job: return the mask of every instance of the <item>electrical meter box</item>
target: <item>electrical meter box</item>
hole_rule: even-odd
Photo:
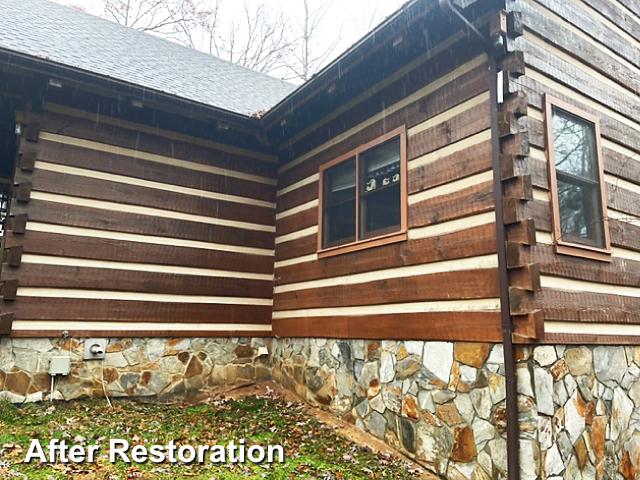
[[[53,356],[50,361],[49,374],[52,375],[68,375],[70,371],[71,367],[71,356]]]

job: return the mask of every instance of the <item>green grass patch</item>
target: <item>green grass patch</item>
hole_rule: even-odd
[[[131,401],[117,401],[110,409],[104,400],[89,400],[55,404],[28,404],[19,408],[6,403],[0,403],[0,478],[46,480],[70,479],[105,480],[130,479],[155,480],[188,478],[210,480],[268,479],[276,480],[295,479],[335,480],[368,479],[372,478],[401,480],[414,478],[407,463],[377,454],[346,439],[308,413],[303,405],[276,398],[248,397],[240,400],[217,401],[205,404],[183,405],[144,404]],[[172,439],[177,445],[190,445],[197,450],[199,445],[227,445],[232,439],[237,445],[243,438],[246,452],[250,446],[259,445],[266,450],[269,445],[281,445],[285,451],[284,463],[230,462],[228,454],[224,463],[212,463],[207,452],[204,463],[161,462],[127,463],[119,459],[112,463],[109,458],[109,443],[111,439],[124,439],[133,446],[167,445]],[[52,438],[66,441],[66,445],[100,446],[94,462],[24,462],[33,438],[40,440],[45,455],[49,455],[47,448]]]

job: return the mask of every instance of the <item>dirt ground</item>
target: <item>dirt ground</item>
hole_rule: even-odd
[[[417,478],[421,480],[440,480],[442,478],[426,471],[423,467],[379,439],[368,433],[320,408],[307,404],[302,398],[272,382],[260,382],[238,386],[233,389],[217,393],[213,399],[225,398],[238,399],[250,396],[268,396],[294,402],[302,402],[307,405],[306,410],[324,424],[331,426],[334,430],[355,443],[366,446],[376,453],[380,453],[412,464],[412,469]]]

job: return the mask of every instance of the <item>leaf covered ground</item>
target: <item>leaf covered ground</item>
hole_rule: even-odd
[[[110,408],[104,400],[86,400],[52,404],[28,404],[20,407],[0,402],[0,479],[42,479],[47,480],[70,479],[105,480],[128,479],[156,480],[188,478],[209,480],[280,479],[338,480],[345,479],[415,479],[419,471],[408,462],[354,443],[337,433],[335,428],[319,421],[303,404],[279,398],[249,396],[237,399],[224,399],[201,404],[167,405],[117,401]],[[244,439],[246,445],[282,445],[285,452],[285,463],[213,463],[209,461],[202,463],[128,463],[119,460],[112,464],[108,456],[110,439],[123,439],[134,445],[165,445],[171,440],[180,445],[227,445],[230,440]],[[32,439],[39,439],[47,457],[49,441],[54,438],[65,439],[67,445],[100,445],[98,455],[94,463],[43,463],[35,460],[24,463]]]

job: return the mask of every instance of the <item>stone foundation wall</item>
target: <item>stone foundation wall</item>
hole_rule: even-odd
[[[211,339],[193,338],[109,339],[104,360],[83,360],[84,340],[70,339],[13,339],[0,337],[0,400],[6,400],[16,403],[49,400],[51,396],[51,378],[48,373],[51,356],[70,354],[72,362],[69,376],[56,375],[53,399],[68,400],[87,396],[102,397],[106,393],[111,397],[151,397],[159,399],[184,398],[195,400],[208,397],[217,389],[242,382],[271,379],[268,354],[260,354],[260,347],[271,349],[271,339],[251,338],[217,338]]]
[[[49,360],[54,355],[71,351],[72,367],[70,375],[57,377],[52,398],[65,400],[87,396],[104,397],[103,386],[110,397],[144,397],[162,400],[181,398],[198,401],[228,386],[255,381],[274,380],[313,404],[318,404],[396,447],[432,471],[453,480],[506,479],[506,424],[503,346],[485,343],[303,339],[223,338],[149,339],[109,339],[105,360],[81,360],[85,341],[74,339],[0,339],[0,344],[0,399],[15,402],[50,400]],[[555,479],[640,479],[640,347],[602,346],[539,346],[516,348],[520,439],[520,480]]]
[[[478,480],[507,478],[504,360],[502,346],[483,343],[301,339],[280,339],[275,341],[272,361],[274,379],[310,402],[322,405],[407,454],[429,469],[452,480]]]
[[[0,343],[0,399],[17,403],[51,399],[49,365],[51,356],[71,352],[72,366],[69,376],[57,376],[52,398],[66,400],[88,396],[104,397],[103,385],[109,397],[144,397],[161,400],[178,398],[203,399],[226,386],[253,381],[274,380],[314,404],[320,405],[389,443],[431,470],[454,480],[480,480],[505,478],[506,468],[504,360],[502,346],[479,343],[305,339],[218,338],[150,339],[109,339],[104,360],[83,360],[84,339],[19,339],[1,338]]]
[[[533,348],[527,347],[518,349],[517,356],[519,360],[517,365],[520,419],[520,480],[547,479],[640,479],[640,347],[604,346],[540,346]]]

